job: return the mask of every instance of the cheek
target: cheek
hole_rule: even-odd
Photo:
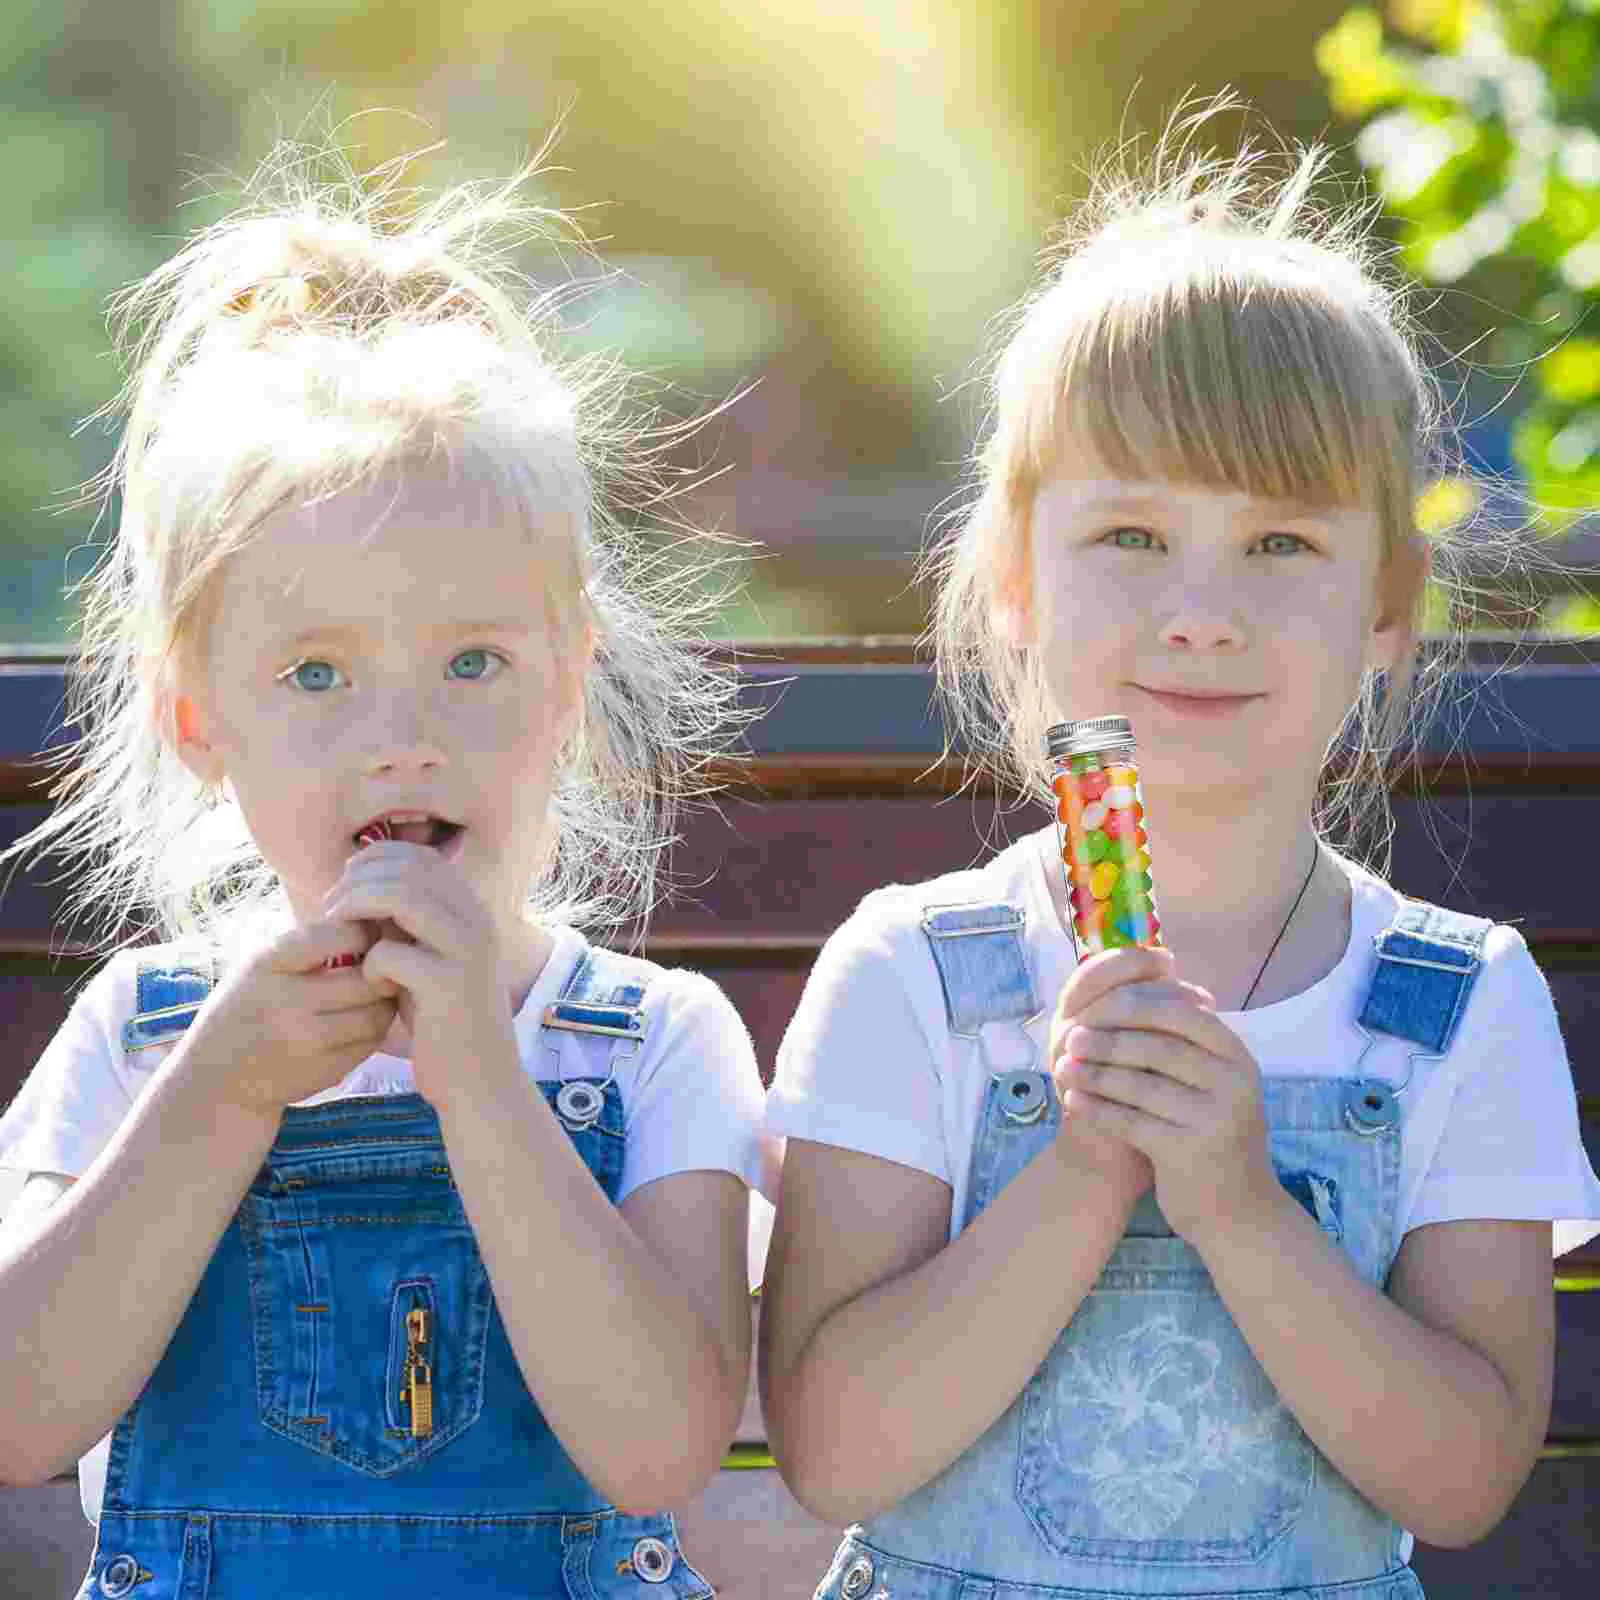
[[[1035,613],[1037,636],[1047,675],[1053,685],[1069,672],[1092,672],[1095,662],[1123,648],[1130,633],[1136,632],[1140,619],[1148,614],[1148,607],[1128,584],[1107,580],[1107,576],[1058,559],[1035,564]]]

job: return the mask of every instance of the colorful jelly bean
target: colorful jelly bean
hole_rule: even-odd
[[[1108,774],[1100,771],[1088,771],[1080,776],[1076,788],[1086,804],[1100,801],[1105,794],[1109,784]]]
[[[1128,810],[1113,810],[1106,816],[1102,825],[1102,831],[1112,838],[1131,837],[1137,827]]]
[[[1096,865],[1091,872],[1089,883],[1091,893],[1096,900],[1106,900],[1110,897],[1112,890],[1120,875],[1120,869],[1114,862],[1107,860]]]

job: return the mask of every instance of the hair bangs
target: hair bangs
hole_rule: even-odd
[[[1192,269],[1176,279],[1168,266],[1149,284],[1130,283],[1122,272],[1097,305],[1084,303],[1079,284],[1062,282],[1055,291],[1076,301],[1054,351],[1052,381],[1032,385],[1026,444],[1038,482],[1048,477],[1064,439],[1089,447],[1114,475],[1137,481],[1174,481],[1242,492],[1266,499],[1313,505],[1384,505],[1390,486],[1382,479],[1395,402],[1376,378],[1389,364],[1376,362],[1366,330],[1312,286],[1278,280],[1269,273]]]

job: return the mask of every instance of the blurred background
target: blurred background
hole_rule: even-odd
[[[566,312],[573,345],[614,351],[657,381],[668,412],[689,416],[744,390],[696,439],[684,459],[723,468],[683,510],[761,547],[717,631],[753,641],[916,634],[925,620],[915,556],[954,495],[982,414],[981,368],[1000,316],[1028,287],[1050,227],[1085,188],[1084,165],[1118,135],[1155,129],[1183,94],[1234,88],[1286,139],[1327,138],[1385,200],[1384,231],[1435,292],[1424,301],[1437,355],[1469,353],[1446,372],[1474,464],[1534,491],[1549,541],[1585,572],[1596,564],[1586,514],[1600,498],[1600,324],[1587,318],[1600,284],[1600,4],[1595,0],[1394,0],[1381,11],[1330,0],[1237,0],[1199,12],[1171,0],[391,0],[11,0],[0,44],[0,120],[11,269],[0,279],[0,644],[13,653],[62,646],[72,635],[65,585],[85,574],[110,527],[62,502],[110,456],[106,425],[78,426],[117,392],[104,321],[107,297],[215,216],[280,133],[313,136],[337,121],[359,167],[444,139],[410,177],[425,185],[504,175],[564,122],[540,198],[573,210],[617,273]],[[1555,633],[1593,633],[1600,611],[1583,583],[1540,592],[1529,620]],[[1460,516],[1479,490],[1449,483],[1426,502],[1435,521]]]

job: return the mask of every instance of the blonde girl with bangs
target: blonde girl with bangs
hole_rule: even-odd
[[[717,1472],[746,1394],[750,1339],[745,1247],[748,1186],[768,1182],[753,1046],[731,1004],[708,980],[590,944],[582,931],[648,912],[676,809],[723,735],[735,685],[698,647],[694,572],[631,532],[656,483],[660,437],[627,424],[614,369],[556,364],[546,326],[556,302],[507,265],[516,248],[566,236],[563,219],[518,198],[537,162],[500,185],[455,187],[427,202],[396,187],[404,162],[361,177],[338,151],[289,144],[262,168],[241,206],[125,295],[118,332],[131,355],[126,427],[104,487],[121,495],[120,520],[89,589],[69,712],[83,730],[48,822],[6,853],[50,847],[82,867],[71,903],[126,941],[91,978],[0,1124],[0,1162],[30,1173],[0,1246],[7,1412],[0,1438],[4,1482],[38,1484],[78,1461],[84,1508],[99,1529],[82,1595],[339,1598],[358,1593],[704,1597],[712,1591],[681,1551],[670,1513]]]
[[[1411,506],[1431,467],[1440,407],[1354,209],[1313,204],[1324,155],[1209,157],[1194,140],[1213,107],[1174,123],[1144,170],[1106,172],[999,355],[975,500],[935,556],[939,681],[967,746],[1005,788],[1054,808],[1042,735],[1057,720],[1126,715],[1137,739],[1163,948],[1127,944],[1078,961],[1053,822],[976,868],[871,893],[822,950],[778,1056],[766,1127],[788,1141],[764,1290],[759,1371],[772,1449],[796,1496],[820,1518],[848,1526],[817,1599],[1271,1595],[1383,1600],[1419,1595],[1410,1544],[1467,1545],[1495,1527],[1528,1475],[1545,1436],[1552,1387],[1552,1220],[1600,1218],[1600,1189],[1579,1141],[1573,1084],[1547,986],[1515,929],[1403,898],[1357,856],[1364,823],[1381,859],[1392,757],[1444,663],[1418,655],[1417,621],[1429,568],[1449,578],[1452,551],[1418,532]]]

